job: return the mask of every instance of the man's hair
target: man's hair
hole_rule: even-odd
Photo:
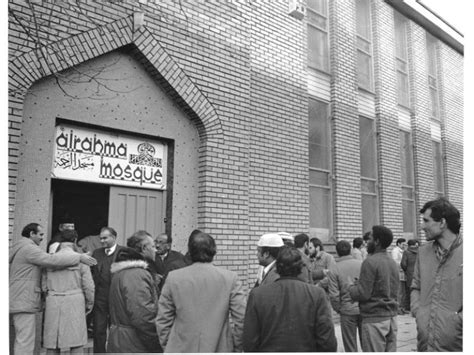
[[[297,234],[299,235],[294,236],[294,244],[295,248],[301,248],[303,247],[305,243],[309,242],[309,237],[308,235],[304,233]]]
[[[138,230],[140,231],[135,232],[131,237],[127,239],[127,247],[131,248],[140,253],[141,253],[143,244],[144,244],[147,238],[147,237],[151,237],[151,236],[148,232],[143,230]]]
[[[172,238],[170,234],[165,233],[161,233],[157,236],[166,236],[167,240],[168,241],[165,243],[170,244],[172,243]]]
[[[198,229],[194,229],[191,233],[189,237],[189,238],[194,237],[192,236],[202,233],[204,233]]]
[[[214,257],[216,253],[216,246],[215,241],[210,235],[206,233],[200,232],[191,235],[188,241],[188,249],[192,262],[212,262]]]
[[[353,248],[360,248],[362,245],[364,241],[361,237],[357,237],[353,239]]]
[[[37,223],[28,223],[23,229],[21,234],[23,237],[30,238],[30,236],[31,232],[36,233],[38,232],[38,227],[41,225]]]
[[[117,237],[117,232],[111,227],[105,226],[107,227],[103,227],[100,229],[100,233],[101,233],[105,231],[107,231],[115,237]]]
[[[270,254],[273,258],[274,259],[276,259],[277,258],[280,251],[282,247],[260,247],[261,249],[261,253],[262,255],[266,252]]]
[[[75,223],[74,220],[70,215],[66,214],[59,218],[59,225],[64,224],[73,224]]]
[[[446,198],[441,197],[437,199],[427,202],[420,211],[422,215],[426,210],[431,209],[431,218],[435,221],[439,222],[443,217],[446,221],[449,230],[455,234],[459,234],[461,226],[460,217],[460,213],[457,208],[452,205]]]
[[[404,238],[398,238],[396,242],[396,244],[397,246],[401,244],[406,242],[406,239]]]
[[[276,259],[276,267],[277,273],[281,276],[288,276],[297,277],[301,272],[304,263],[303,262],[300,252],[294,247],[282,246],[280,250]]]
[[[315,238],[310,239],[310,241],[316,249],[319,245],[320,248],[320,251],[323,251],[324,249],[324,247],[322,242],[319,238],[313,237]]]
[[[409,239],[407,243],[409,247],[410,246],[413,246],[419,243],[418,240],[414,239]]]
[[[372,227],[373,239],[375,240],[379,240],[381,248],[385,249],[389,246],[390,246],[393,240],[393,236],[392,231],[388,228],[384,226],[378,225],[376,225]]]
[[[349,242],[345,240],[341,240],[337,242],[336,247],[336,251],[338,255],[338,256],[342,257],[343,256],[349,255],[351,251],[351,246]]]
[[[364,241],[368,241],[370,236],[370,233],[372,232],[369,231],[365,233],[364,234],[362,238]]]
[[[76,230],[63,230],[65,231],[61,231],[59,235],[59,241],[60,243],[65,242],[75,242],[78,237],[78,234]]]

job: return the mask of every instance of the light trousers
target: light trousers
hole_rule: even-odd
[[[36,313],[17,313],[12,316],[15,329],[14,354],[17,355],[26,355],[33,354],[34,352],[36,336]]]
[[[348,315],[340,314],[340,321],[342,338],[345,352],[358,352],[357,341],[357,333],[359,333],[359,340],[361,343],[361,328],[362,318],[360,314],[354,315]]]
[[[362,321],[362,328],[361,345],[363,352],[397,352],[397,331],[398,329],[396,316],[389,319],[377,322],[368,322],[365,320]]]

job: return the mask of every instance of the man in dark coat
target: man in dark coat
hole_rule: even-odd
[[[300,252],[294,248],[285,246],[281,250],[276,261],[276,267],[280,278],[274,282],[254,288],[249,294],[244,323],[243,348],[245,352],[337,352],[337,342],[330,307],[323,289],[307,283],[298,278],[303,266]]]
[[[413,278],[416,260],[418,255],[418,241],[414,239],[410,239],[408,242],[408,249],[404,251],[401,261],[401,267],[405,273],[406,281],[405,288],[406,286],[406,295],[404,308],[408,311],[410,310],[410,295],[411,285]]]
[[[110,323],[109,318],[109,291],[111,279],[110,267],[115,260],[117,253],[124,247],[120,246],[116,243],[117,233],[112,227],[103,227],[100,232],[100,240],[103,247],[94,250],[93,256],[97,261],[97,265],[91,268],[91,270],[95,285],[95,295],[93,313],[93,341],[94,353],[106,353],[107,330]]]
[[[111,324],[109,338],[107,345],[107,353],[157,353],[162,352],[159,342],[155,324],[155,319],[157,315],[157,292],[153,276],[148,267],[148,262],[154,262],[156,250],[152,237],[146,231],[138,231],[127,240],[127,247],[119,251],[115,262],[111,265],[112,278],[109,295]]]
[[[162,279],[160,285],[160,289],[162,288],[165,280],[169,272],[189,265],[190,263],[187,262],[183,254],[177,251],[171,250],[172,240],[171,235],[167,235],[166,233],[162,233],[155,238],[155,245],[157,250],[155,260],[156,270],[158,274],[162,275]]]

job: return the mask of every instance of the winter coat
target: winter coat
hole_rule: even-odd
[[[400,265],[404,272],[405,272],[406,280],[408,287],[411,287],[416,260],[418,253],[418,247],[409,246],[407,250],[405,251],[404,251]]]
[[[79,264],[80,260],[80,254],[70,251],[66,253],[50,255],[44,251],[29,238],[22,237],[18,242],[14,244],[10,250],[9,262],[10,266],[9,281],[9,313],[33,313],[41,311],[41,267],[65,267]]]
[[[156,287],[152,276],[148,269],[148,262],[139,259],[140,256],[136,255],[129,248],[125,248],[118,253],[116,260],[111,267],[112,278],[110,287],[109,302],[110,319],[111,323],[107,348],[107,352],[116,353],[142,353],[161,352],[155,325],[155,320],[157,313],[157,304]]]
[[[49,269],[44,273],[43,284],[43,291],[47,293],[45,306],[43,336],[43,346],[50,349],[65,348],[82,346],[86,345],[88,340],[87,335],[86,314],[92,310],[94,299],[94,285],[90,268],[84,264],[80,264],[60,270]],[[56,254],[69,254],[68,249],[60,249]]]
[[[242,350],[242,334],[246,300],[243,289],[236,273],[207,263],[195,262],[190,266],[169,272],[159,300],[158,315],[156,322],[161,344],[166,352],[184,353],[189,352],[230,352]],[[233,327],[228,319],[231,315]]]
[[[463,250],[462,239],[459,244],[450,251],[445,262],[441,264],[435,254],[434,242],[430,242],[419,248],[412,285],[411,300],[412,313],[416,316],[418,335],[418,351],[440,352],[453,351],[459,352],[463,351],[462,345],[463,331]]]
[[[335,266],[335,260],[333,256],[325,251],[321,251],[320,255],[315,257],[312,261],[311,269],[313,280],[314,282],[323,288],[327,291],[328,289],[328,280],[327,276],[325,276],[324,272],[325,268],[327,271]]]

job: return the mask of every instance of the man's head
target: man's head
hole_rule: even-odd
[[[339,257],[341,257],[349,255],[351,251],[351,246],[349,242],[345,240],[341,240],[337,242],[336,247],[336,251]]]
[[[309,254],[311,257],[318,256],[324,249],[323,244],[321,240],[317,238],[311,238],[310,241],[308,251],[309,249]]]
[[[150,234],[143,230],[141,230],[134,233],[131,237],[127,239],[127,247],[131,248],[145,257],[146,259],[155,260],[156,250],[154,241]]]
[[[265,267],[274,261],[277,257],[280,250],[284,245],[282,238],[278,234],[274,233],[269,233],[261,236],[257,244],[257,255],[259,262],[259,264]]]
[[[396,246],[402,249],[405,249],[406,245],[406,239],[404,238],[398,238],[396,242]]]
[[[355,248],[360,249],[364,243],[364,242],[363,238],[359,237],[357,237],[353,239],[353,248]]]
[[[425,232],[427,241],[440,239],[444,233],[449,232],[455,234],[459,234],[460,228],[461,228],[460,215],[459,211],[445,198],[438,198],[438,199],[427,202],[420,211],[423,216],[422,228]]]
[[[418,247],[419,243],[418,240],[414,239],[409,239],[407,243],[408,245],[408,247]]]
[[[68,215],[65,215],[60,218],[58,227],[59,231],[70,230],[74,230],[75,228],[75,224],[73,219]]]
[[[104,248],[109,248],[113,247],[116,243],[117,234],[115,230],[113,228],[109,227],[103,227],[102,229],[101,227],[99,238],[101,243]]]
[[[308,250],[309,246],[309,237],[307,234],[303,233],[299,234],[294,237],[294,244],[295,248],[300,249],[306,254],[310,253],[309,252]]]
[[[30,223],[24,227],[21,234],[24,237],[31,239],[35,244],[40,245],[41,242],[44,238],[44,234],[42,226],[37,223]]]
[[[367,250],[369,254],[373,254],[376,251],[383,250],[387,248],[392,243],[393,239],[393,235],[390,229],[385,226],[377,225],[372,227],[372,232],[369,234],[369,238],[367,246]]]
[[[301,254],[296,248],[292,247],[284,246],[280,250],[276,259],[276,269],[278,274],[283,277],[287,276],[292,277],[297,277],[301,272],[303,265]]]
[[[59,238],[59,242],[62,243],[75,243],[78,237],[78,235],[77,231],[73,230],[64,230],[60,232]]]
[[[166,233],[162,233],[155,238],[155,245],[157,250],[157,254],[160,255],[164,255],[170,251],[168,250],[171,250],[172,239],[171,235],[167,235]]]
[[[212,262],[214,257],[216,253],[216,246],[215,241],[208,233],[199,232],[191,235],[188,241],[188,249],[190,257],[193,263],[196,262],[202,262],[207,263]]]

